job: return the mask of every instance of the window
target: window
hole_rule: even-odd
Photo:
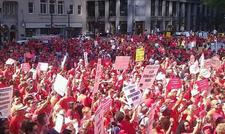
[[[78,5],[78,15],[82,14],[81,13],[81,5]]]
[[[121,5],[120,8],[120,15],[123,16],[127,16],[127,0],[120,0]]]
[[[151,16],[155,16],[155,0],[151,0]]]
[[[165,8],[166,12],[166,16],[169,16],[169,1],[166,1],[166,10]]]
[[[71,14],[75,13],[74,12],[74,6],[73,5],[69,5],[69,9]]]
[[[100,17],[104,17],[105,15],[105,2],[103,1],[98,1],[99,7],[98,12],[99,10],[99,15]]]
[[[87,1],[87,8],[86,6],[87,10],[87,15],[90,17],[94,17],[95,15],[95,3],[94,2],[96,1]]]
[[[34,7],[33,2],[28,2],[28,13],[33,13],[34,9]]]
[[[109,9],[109,16],[116,16],[116,0],[109,0],[109,6],[110,4]]]
[[[172,14],[173,16],[177,16],[177,13],[176,2],[173,2],[172,5]]]
[[[58,14],[63,14],[64,12],[64,1],[58,1]]]
[[[162,0],[159,0],[158,13],[159,16],[162,16]]]
[[[49,3],[50,1],[49,6],[49,12],[50,14],[54,14],[55,12],[55,0],[50,0]]]
[[[40,12],[44,14],[48,13],[47,12],[47,0],[40,0]]]

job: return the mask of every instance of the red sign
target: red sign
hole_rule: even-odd
[[[25,63],[21,64],[21,67],[24,72],[29,72],[30,68],[31,68],[29,63]]]
[[[124,70],[128,68],[130,60],[130,56],[117,56],[116,59],[115,63],[115,67],[113,68],[118,69]]]
[[[210,86],[209,85],[208,79],[204,79],[204,80],[197,81],[196,83],[198,87],[198,88],[200,91],[204,89],[206,89]]]
[[[169,90],[173,89],[177,89],[182,88],[182,81],[178,78],[174,78],[170,79],[170,81],[168,82],[167,89]]]

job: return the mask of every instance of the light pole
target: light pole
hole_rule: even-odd
[[[68,21],[67,34],[67,38],[70,38],[70,14],[72,14],[72,10],[71,9],[67,11]]]

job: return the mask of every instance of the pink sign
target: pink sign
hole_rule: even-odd
[[[197,81],[196,83],[198,87],[198,88],[200,91],[208,88],[209,86],[209,84],[208,79],[204,79],[204,80]]]
[[[94,86],[93,95],[97,92],[99,85],[101,74],[102,73],[101,66],[101,59],[98,59],[97,69],[96,70],[95,81]]]
[[[25,53],[24,56],[25,58],[29,58],[30,59],[34,57],[34,54],[32,54],[29,52]]]
[[[168,82],[167,89],[169,90],[173,89],[177,89],[182,88],[182,81],[178,78],[174,78],[170,79],[170,81]]]
[[[205,60],[204,66],[206,69],[210,69],[211,68],[212,60],[210,59],[206,59],[208,60]]]
[[[21,64],[21,67],[24,72],[29,72],[30,68],[31,68],[29,63],[25,63]]]
[[[130,60],[130,56],[117,56],[116,59],[115,63],[115,67],[113,68],[118,69],[124,70],[128,68]]]
[[[156,75],[160,66],[158,65],[147,65],[144,70],[143,75],[142,73],[142,77],[139,84],[139,88],[143,89],[144,88],[151,88],[155,80]]]
[[[97,134],[104,134],[104,123],[103,116],[104,108],[103,110],[102,105],[100,105],[97,109],[95,113],[94,122],[94,133]]]

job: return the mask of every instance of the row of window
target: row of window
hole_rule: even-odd
[[[74,14],[74,5],[72,4],[69,5],[69,9],[66,13],[65,10],[65,8],[64,1],[58,1],[57,4],[55,0],[49,0],[49,2],[46,0],[40,0],[40,13],[42,14],[46,14],[48,13],[53,14],[57,14],[55,13],[60,14]],[[34,13],[34,3],[32,2],[28,2],[28,13]],[[80,15],[81,15],[81,5],[78,5],[77,10],[77,14]],[[57,11],[56,9],[57,6]]]

